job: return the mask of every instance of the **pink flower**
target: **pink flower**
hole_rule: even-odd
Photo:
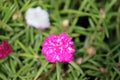
[[[5,57],[12,52],[12,50],[8,42],[7,41],[3,41],[0,45],[0,58],[4,58]]]
[[[73,54],[75,51],[75,49],[73,47],[73,42],[71,37],[66,35],[65,33],[60,33],[62,34],[58,35],[53,34],[49,36],[43,41],[42,46],[42,54],[43,54],[46,56],[46,60],[50,62],[69,62],[73,60]]]

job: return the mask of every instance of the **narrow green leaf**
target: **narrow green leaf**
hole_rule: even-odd
[[[0,73],[0,80],[8,80],[6,76]]]
[[[47,62],[42,66],[41,66],[39,70],[38,71],[38,72],[35,77],[34,80],[36,80],[41,74],[44,69],[45,69],[49,62]]]
[[[69,63],[78,71],[83,75],[84,75],[84,73],[82,69],[81,69],[79,65],[78,65],[74,62],[73,61]]]

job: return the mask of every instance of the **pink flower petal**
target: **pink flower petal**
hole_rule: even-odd
[[[73,54],[75,51],[75,49],[73,47],[73,43],[72,38],[64,33],[59,34],[61,35],[56,35],[54,34],[50,35],[46,38],[45,39],[42,44],[42,54],[46,56],[46,60],[48,60],[50,62],[69,62],[73,60]]]

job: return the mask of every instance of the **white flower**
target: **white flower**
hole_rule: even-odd
[[[42,7],[37,7],[35,8],[29,8],[26,12],[25,18],[28,25],[32,26],[37,28],[44,29],[50,26],[49,17],[49,16],[48,12],[42,9],[40,8]]]

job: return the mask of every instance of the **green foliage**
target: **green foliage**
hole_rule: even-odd
[[[118,67],[118,62],[120,66],[120,1],[118,0],[0,0],[0,41],[4,40],[8,40],[11,45],[13,49],[13,51],[10,55],[3,59],[0,59],[0,80],[56,80],[120,80],[120,67]],[[69,63],[49,63],[45,60],[45,58],[41,53],[41,45],[44,38],[50,34],[54,33],[57,34],[64,31],[64,30],[71,36],[73,37],[73,40],[75,44],[76,51],[74,55],[74,61]],[[28,8],[32,7],[36,7],[39,6],[48,11],[48,12],[50,16],[51,25],[48,29],[44,30],[40,30],[32,27],[29,27],[26,23],[24,16],[25,18],[25,13]],[[69,21],[69,25],[65,27],[65,26],[61,24],[67,19]],[[56,64],[56,70],[53,65],[54,65]]]

